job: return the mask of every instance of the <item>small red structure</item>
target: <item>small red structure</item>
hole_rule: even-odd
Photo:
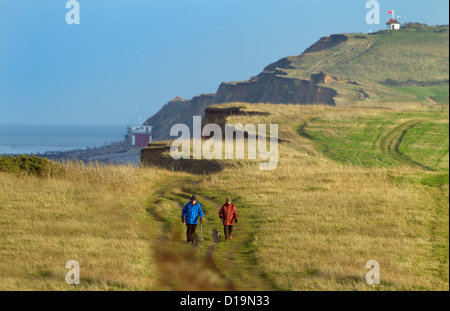
[[[131,146],[140,147],[144,147],[148,145],[152,140],[152,127],[150,126],[142,125],[138,125],[136,126],[129,126],[128,129],[128,135],[127,135]]]

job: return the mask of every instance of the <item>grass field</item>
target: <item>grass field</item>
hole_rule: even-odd
[[[68,163],[66,173],[58,177],[44,178],[0,173],[0,290],[66,290],[75,288],[81,290],[146,290],[154,288],[156,273],[155,262],[150,252],[149,244],[155,236],[157,228],[145,209],[146,202],[156,185],[178,174],[152,169],[142,169],[126,166],[88,166],[78,163]],[[68,286],[64,281],[67,271],[65,265],[68,260],[76,260],[80,263],[81,283],[78,287]]]
[[[206,175],[198,175],[153,168],[68,164],[65,171],[54,177],[36,177],[13,173],[0,173],[0,290],[64,290],[68,289],[123,290],[449,290],[448,112],[398,111],[383,109],[341,108],[319,106],[255,105],[237,104],[247,110],[270,112],[270,116],[229,116],[228,123],[279,124],[279,167],[272,171],[260,171],[257,161],[228,161],[222,172]],[[204,240],[193,247],[184,243],[184,225],[180,222],[181,207],[196,193],[207,217],[202,227]],[[238,207],[239,218],[232,241],[225,243],[217,212],[228,195]],[[82,283],[76,287],[65,284],[65,263],[72,259],[80,261]],[[366,263],[369,259],[380,262],[381,285],[370,286],[365,283]],[[200,226],[196,232],[200,239]]]
[[[448,170],[449,134],[448,116],[444,113],[402,112],[392,112],[392,111],[365,118],[336,120],[324,118],[316,118],[303,123],[299,128],[299,133],[315,142],[317,149],[330,158],[342,163],[359,164],[366,166],[387,166],[398,165],[403,163],[420,166],[426,166],[433,170]]]
[[[236,198],[236,203],[247,216],[238,225],[236,231],[248,226],[254,227],[252,236],[241,237],[249,246],[240,251],[251,250],[250,259],[260,267],[260,271],[272,288],[290,290],[371,290],[364,282],[364,264],[371,259],[375,259],[384,265],[382,285],[375,289],[403,290],[436,289],[448,289],[448,166],[439,172],[427,171],[420,166],[386,157],[386,165],[373,165],[369,156],[365,163],[360,161],[367,148],[360,148],[359,144],[377,146],[376,137],[384,137],[400,121],[424,117],[443,123],[443,130],[448,122],[448,114],[408,113],[388,112],[380,110],[342,109],[338,108],[284,106],[272,110],[270,117],[231,117],[229,123],[279,123],[280,137],[288,141],[280,145],[280,166],[272,172],[262,172],[252,165],[231,169],[205,179],[201,184],[202,191],[212,197],[218,192]],[[327,125],[336,124],[329,131],[334,134],[328,143],[346,136],[349,125],[354,123],[371,124],[372,129],[383,116],[389,116],[383,129],[375,133],[360,126],[352,130],[354,142],[347,138],[343,145],[347,149],[347,156],[353,154],[352,161],[329,161],[330,154],[325,150],[316,149],[308,138],[294,135],[299,126],[310,120],[327,119]],[[248,109],[266,111],[272,106],[260,105]],[[445,154],[445,146],[434,146]],[[432,165],[425,161],[421,165]]]
[[[402,141],[398,148],[400,153],[411,159],[417,163],[425,163],[435,170],[448,170],[449,166],[449,142],[448,138],[449,132],[449,122],[422,122],[409,129],[408,131],[404,136]]]
[[[433,100],[438,103],[449,103],[449,84],[444,85],[434,86],[429,86],[421,87],[413,86],[389,87],[405,97],[408,98],[408,94],[409,95],[413,96],[413,100],[420,102],[425,102],[429,101],[429,99]]]

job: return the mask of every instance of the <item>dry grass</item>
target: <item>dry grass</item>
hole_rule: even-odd
[[[80,163],[68,162],[65,176],[49,179],[6,174],[0,173],[0,290],[69,290],[75,287],[65,284],[65,275],[70,270],[65,268],[65,263],[70,260],[77,260],[80,264],[82,283],[75,289],[86,290],[119,290],[150,289],[155,285],[156,269],[151,254],[150,243],[158,232],[158,228],[146,212],[146,201],[158,185],[174,174],[164,170],[144,169],[128,166],[85,165]]]
[[[317,154],[306,139],[295,135],[295,124],[299,124],[305,120],[319,116],[330,121],[356,119],[363,117],[380,115],[380,110],[333,108],[318,106],[303,107],[279,105],[276,109],[269,105],[251,105],[247,109],[265,111],[271,109],[272,115],[267,117],[231,117],[228,123],[279,123],[280,137],[288,142],[280,144],[280,163],[275,171],[260,171],[256,165],[247,163],[238,168],[229,168],[217,175],[206,178],[201,185],[202,189],[230,195],[238,199],[236,205],[248,218],[241,217],[239,226],[254,226],[256,233],[251,247],[256,248],[255,256],[265,275],[274,282],[278,288],[290,290],[369,290],[373,289],[404,290],[448,290],[448,184],[439,190],[417,184],[396,182],[402,176],[424,176],[426,172],[405,166],[392,168],[366,167],[337,164]],[[365,263],[370,260],[378,260],[381,268],[381,286],[371,287],[365,284]]]
[[[359,290],[370,289],[365,284],[365,263],[373,259],[380,262],[382,274],[382,289],[448,289],[448,260],[445,271],[440,270],[440,258],[433,257],[432,228],[434,220],[442,215],[436,214],[433,195],[416,186],[393,183],[391,176],[417,172],[407,169],[390,170],[377,168],[349,168],[318,160],[289,161],[285,159],[276,171],[266,172],[259,171],[255,166],[244,167],[237,171],[228,171],[206,180],[202,186],[224,193],[232,193],[240,199],[237,207],[249,209],[253,217],[249,219],[241,218],[239,226],[254,226],[258,228],[254,243],[257,258],[264,271],[281,288],[291,290]],[[232,190],[228,185],[235,185]]]
[[[184,202],[187,194],[164,190],[178,188],[180,192],[186,187],[211,201],[201,201],[216,215],[214,199],[218,205],[227,195],[232,197],[240,215],[232,243],[219,243],[212,256],[220,267],[233,267],[233,277],[241,289],[251,288],[251,276],[259,275],[261,285],[275,289],[304,290],[449,290],[448,235],[448,183],[433,187],[417,181],[438,174],[403,165],[388,167],[372,167],[338,164],[316,151],[309,140],[297,134],[297,127],[307,120],[320,117],[330,122],[348,122],[369,116],[376,117],[383,113],[385,109],[335,108],[322,106],[246,105],[249,111],[271,111],[271,116],[232,116],[227,123],[279,124],[280,143],[278,169],[271,171],[260,171],[256,161],[235,161],[220,173],[202,176],[171,172],[159,169],[122,166],[103,166],[68,163],[65,176],[50,178],[39,178],[0,173],[0,290],[58,290],[75,289],[64,282],[66,261],[73,259],[80,261],[82,283],[77,289],[96,290],[173,289],[172,282],[179,285],[174,289],[219,289],[228,287],[216,274],[204,269],[195,252],[191,254],[183,241],[183,228],[179,221],[179,209],[174,203]],[[381,286],[369,286],[365,284],[366,264],[370,259],[380,262]],[[177,228],[175,239],[160,239],[165,228]],[[161,252],[152,252],[154,244],[161,246]],[[168,283],[161,282],[161,275],[171,279]],[[155,201],[148,200],[155,194],[160,197]]]

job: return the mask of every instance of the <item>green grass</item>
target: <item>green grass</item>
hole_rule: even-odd
[[[443,170],[448,169],[449,165],[448,161],[449,149],[449,123],[424,122],[416,125],[407,131],[399,147],[399,150],[402,154],[418,163],[422,163],[436,170]]]
[[[445,32],[436,32],[434,28],[430,27],[418,30],[410,29],[403,29],[399,31],[382,31],[370,35],[364,34],[346,34],[350,39],[332,48],[313,53],[290,57],[291,65],[295,68],[284,69],[290,76],[308,78],[310,73],[323,71],[327,73],[359,81],[365,81],[382,82],[388,79],[399,81],[404,81],[411,79],[418,81],[428,81],[448,79],[449,62],[448,55],[449,32],[447,27]]]
[[[421,184],[424,185],[435,187],[441,187],[449,184],[449,173],[445,173],[447,174],[430,175],[423,177],[420,181]]]
[[[449,136],[448,114],[442,113],[397,113],[388,112],[377,116],[364,118],[357,120],[347,120],[337,121],[318,118],[309,121],[306,126],[300,127],[299,132],[303,136],[312,140],[318,150],[328,157],[339,162],[367,166],[393,166],[404,164],[421,167],[433,170],[448,170]]]
[[[402,87],[394,86],[387,86],[396,91],[401,95],[406,95],[405,100],[410,100],[412,99],[407,95],[411,95],[416,98],[411,100],[414,100],[420,102],[428,102],[427,96],[438,103],[449,103],[449,86],[447,83],[447,85],[418,87],[419,86],[400,86]]]

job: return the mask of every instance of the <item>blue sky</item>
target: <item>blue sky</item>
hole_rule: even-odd
[[[80,0],[80,25],[68,25],[65,21],[67,0],[0,0],[0,124],[123,124],[137,120],[136,106],[143,122],[175,96],[191,98],[202,93],[214,93],[221,82],[245,80],[261,72],[265,66],[283,57],[299,54],[321,37],[337,33],[379,31],[390,16],[387,11],[393,9],[403,22],[412,21],[431,24],[449,24],[449,4],[447,0],[379,0],[381,8],[381,25],[367,25],[365,0],[160,0]]]

